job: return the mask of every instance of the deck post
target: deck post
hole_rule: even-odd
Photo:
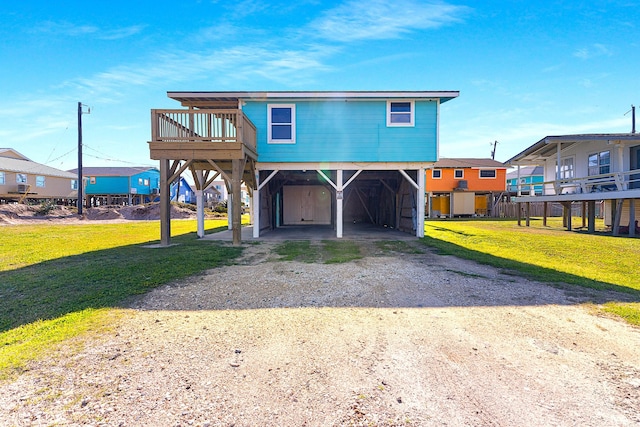
[[[521,202],[517,202],[516,205],[517,222],[518,226],[521,226],[522,213],[521,210]]]
[[[170,220],[170,183],[168,182],[169,166],[169,159],[160,159],[160,215],[161,237],[161,246],[169,246],[170,244],[171,233]]]
[[[343,238],[343,170],[338,168],[336,179],[336,238]]]
[[[635,199],[629,199],[630,206],[629,207],[629,236],[634,238],[635,234],[635,224],[636,220],[635,215]]]
[[[595,233],[595,201],[589,201],[588,204],[588,233]]]
[[[242,212],[241,207],[241,187],[242,167],[242,163],[241,159],[232,159],[232,182],[231,186],[232,192],[232,222],[231,220],[232,225],[233,245],[237,246],[241,244],[241,216]]]
[[[525,206],[526,214],[525,212],[526,218],[526,226],[529,227],[530,225],[530,202],[526,202]]]
[[[543,204],[543,226],[547,227],[547,222],[548,202],[544,201]]]
[[[614,201],[612,201],[612,206],[615,206],[614,211],[613,219],[612,232],[614,236],[618,236],[619,234],[619,230],[621,218],[622,210],[623,199],[617,199]]]
[[[202,239],[205,235],[204,226],[204,179],[202,170],[196,170],[196,175],[198,182],[196,186],[196,204],[197,230],[197,236]]]
[[[586,226],[586,201],[582,201],[581,206],[582,227],[583,228],[587,227]]]

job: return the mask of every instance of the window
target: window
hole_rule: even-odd
[[[78,180],[71,180],[71,190],[77,190],[78,188]]]
[[[144,179],[143,184],[145,186],[149,186],[150,182],[149,179]]]
[[[462,179],[464,176],[464,170],[460,169],[455,169],[454,172],[454,178],[457,179]]]
[[[268,143],[295,143],[295,138],[296,134],[295,127],[295,105],[291,104],[270,104],[268,107]]]
[[[610,173],[610,166],[611,160],[610,155],[610,151],[605,151],[593,154],[588,156],[588,175],[590,176]]]
[[[492,169],[483,169],[479,170],[479,178],[491,179],[495,179],[496,177],[496,170]]]
[[[138,180],[138,184],[141,185],[143,185],[143,178],[139,178]]]
[[[27,182],[27,175],[25,174],[17,173],[16,176],[16,183],[21,184],[26,184]]]
[[[437,169],[433,169],[432,172],[432,178],[435,179],[440,179],[441,177],[441,170]]]
[[[92,184],[96,184],[96,177],[94,176],[90,177],[89,178],[89,183]]]
[[[574,164],[573,157],[568,157],[570,158],[565,158],[561,159],[559,174],[556,166],[556,176],[559,176],[559,179],[569,179],[574,178]]]
[[[0,185],[4,185],[5,183],[5,172],[0,172]]]
[[[387,126],[391,127],[398,126],[414,126],[414,101],[387,101]]]
[[[36,176],[36,187],[45,187],[45,181],[46,183],[45,177],[46,176]]]

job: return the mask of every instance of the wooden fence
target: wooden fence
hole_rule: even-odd
[[[517,214],[518,204],[514,202],[506,202],[502,201],[497,203],[494,207],[492,214],[493,217],[508,218],[517,218]],[[562,217],[563,213],[563,207],[561,203],[557,202],[547,202],[547,217]],[[544,217],[544,202],[530,202],[530,217]],[[583,203],[573,203],[571,216],[578,217],[583,215]],[[604,213],[604,202],[596,202],[596,217],[603,217]],[[522,210],[522,218],[524,215],[525,203],[521,203],[520,206]]]

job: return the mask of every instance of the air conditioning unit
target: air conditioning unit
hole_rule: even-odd
[[[20,193],[26,193],[28,190],[29,186],[26,184],[19,184],[18,187],[17,191]]]

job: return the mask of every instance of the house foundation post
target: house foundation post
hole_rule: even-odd
[[[170,222],[170,183],[168,182],[169,166],[169,159],[160,159],[160,215],[161,237],[161,246],[169,246],[170,244],[171,231]]]
[[[242,166],[242,161],[239,159],[232,159],[232,183],[231,187],[232,191],[232,198],[231,202],[232,208],[232,225],[233,245],[237,246],[241,244],[241,216],[242,212],[241,207],[241,188]]]
[[[526,202],[525,208],[526,210],[526,214],[525,212],[526,218],[526,226],[529,227],[530,225],[530,202]]]
[[[544,201],[546,202],[543,202],[543,226],[545,227],[547,226],[547,222],[548,202]]]
[[[584,229],[586,226],[586,201],[582,201],[581,206],[581,210],[582,226],[580,226]]]
[[[343,238],[343,170],[338,169],[336,179],[336,238]]]
[[[416,232],[416,236],[420,238],[424,236],[425,204],[425,194],[426,172],[425,168],[419,168],[418,173],[417,180],[418,178],[417,200],[417,209]]]
[[[630,237],[634,237],[636,233],[636,229],[635,224],[636,226],[635,207],[635,199],[629,199],[629,235]]]
[[[516,208],[517,222],[518,226],[521,226],[522,218],[521,206],[521,202],[517,202],[516,204]]]
[[[259,171],[256,171],[255,176],[255,181],[256,189],[252,193],[252,210],[253,238],[259,238],[260,222],[260,186]]]
[[[595,201],[589,201],[588,204],[588,233],[595,233]]]

